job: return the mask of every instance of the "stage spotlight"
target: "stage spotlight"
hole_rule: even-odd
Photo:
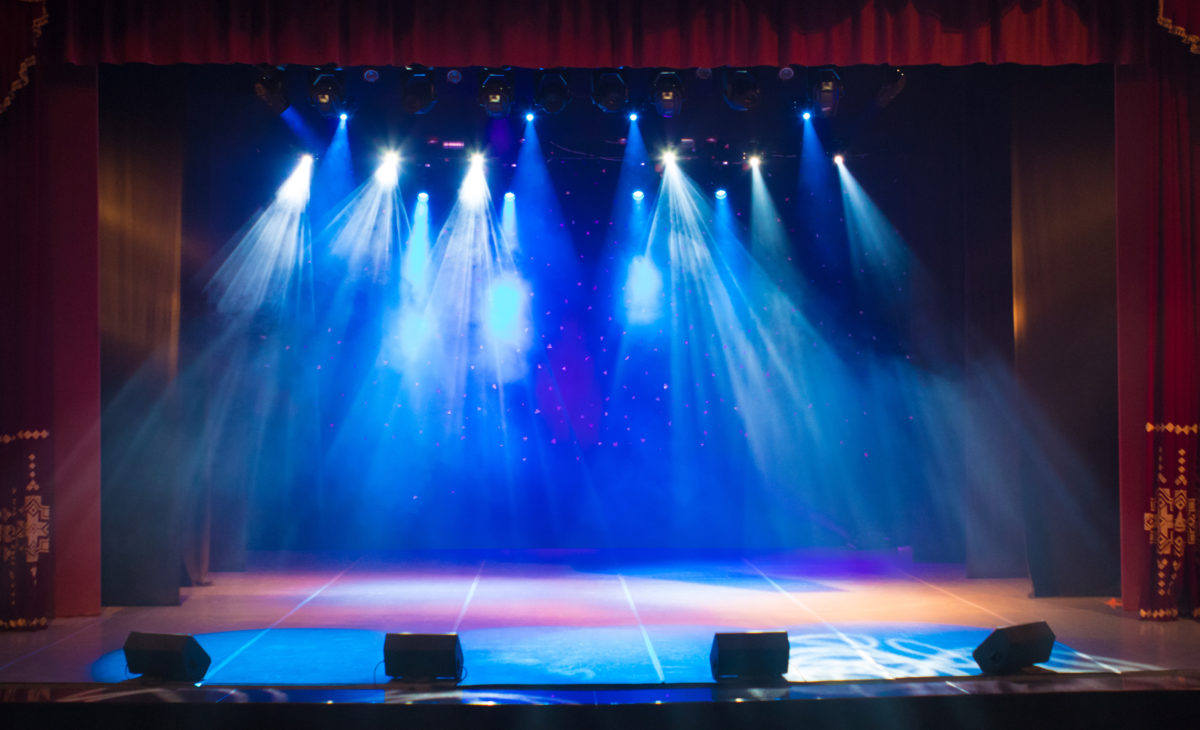
[[[289,107],[290,103],[284,90],[284,82],[282,70],[272,66],[264,64],[256,67],[256,75],[253,88],[256,96],[261,100],[272,113],[277,115],[281,114]]]
[[[756,169],[760,166],[762,161],[760,156],[756,155],[753,155],[748,158],[747,162],[751,167]]]
[[[676,163],[677,157],[675,152],[671,150],[666,150],[662,156],[662,160],[665,165],[673,165]]]
[[[747,111],[754,108],[759,103],[760,91],[756,76],[750,69],[736,69],[726,68],[724,74],[723,92],[725,100],[730,107],[739,111]]]
[[[636,122],[638,119],[638,114],[636,113],[630,113],[629,116],[629,120],[632,122]]]
[[[803,120],[807,121],[811,119],[811,112],[806,110],[802,113],[801,117],[802,115]]]
[[[277,192],[277,199],[293,206],[302,207],[308,202],[313,163],[314,159],[312,155],[306,154],[301,156],[299,163],[293,172],[281,186]]]
[[[682,80],[677,72],[671,71],[662,71],[655,78],[652,85],[654,104],[659,115],[665,118],[671,118],[680,113],[684,95],[684,88]]]
[[[644,192],[640,190],[635,190],[632,194],[633,201],[640,202],[644,199]]]
[[[530,113],[526,113],[525,118],[527,122],[532,122],[534,119],[534,115],[531,111]]]
[[[375,173],[375,177],[376,181],[385,186],[395,186],[398,181],[400,159],[400,155],[394,151],[388,151],[383,156],[382,161]]]
[[[429,197],[428,193],[424,192],[420,192],[417,197],[419,201],[424,202],[428,201]]]
[[[450,83],[455,85],[461,82],[463,78],[461,71],[457,69],[449,69],[446,74],[446,80]]]
[[[498,118],[508,117],[514,96],[512,79],[508,73],[501,71],[493,71],[485,69],[481,74],[482,80],[478,94],[478,102],[484,109],[489,117]]]
[[[843,86],[839,76],[833,68],[818,71],[817,81],[812,90],[812,97],[816,106],[822,117],[829,118],[836,116],[840,100],[844,92]]]
[[[726,198],[727,194],[726,190],[722,189],[718,189],[715,193],[715,198],[722,200]]]
[[[701,80],[707,80],[711,79],[712,75],[712,69],[708,67],[697,67],[695,71],[696,77]]]
[[[339,120],[343,122],[345,122],[348,120],[349,116],[347,113],[343,112],[339,114]]]
[[[484,169],[484,156],[478,152],[471,155],[469,170],[460,188],[459,200],[472,205],[478,205],[486,202],[488,189]]]
[[[562,70],[548,70],[541,72],[536,82],[534,100],[535,106],[547,114],[558,114],[565,108],[570,98],[570,93],[565,75]]]
[[[515,194],[510,191],[505,193],[504,198],[509,201],[511,201],[515,199]]]
[[[309,97],[312,104],[322,116],[329,118],[338,117],[347,110],[349,105],[344,93],[344,72],[335,65],[311,69],[309,73]]]
[[[401,104],[404,111],[409,114],[418,115],[428,113],[436,103],[436,89],[432,75],[428,69],[422,66],[411,66],[406,68],[406,75],[401,97]]]
[[[614,113],[622,111],[628,100],[628,88],[624,79],[620,73],[614,70],[599,70],[593,73],[592,99],[596,106],[607,112]]]
[[[794,78],[795,72],[791,66],[784,66],[779,69],[778,74],[778,78],[782,81],[789,81]]]
[[[212,660],[192,635],[130,632],[123,647],[126,664],[131,674],[138,674],[150,679],[180,682],[198,682],[203,679]]]
[[[833,160],[834,164],[840,166],[844,164],[844,158],[842,154],[834,155]]]
[[[368,83],[375,83],[379,78],[379,72],[373,68],[369,68],[363,71],[363,79]]]

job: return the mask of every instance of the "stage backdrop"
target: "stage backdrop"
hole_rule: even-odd
[[[180,372],[170,393],[132,389],[135,405],[158,393],[152,425],[127,434],[172,433],[198,447],[119,485],[122,490],[162,496],[161,483],[204,486],[197,518],[211,514],[215,567],[238,567],[245,548],[580,546],[770,547],[812,544],[884,548],[911,544],[919,559],[966,560],[973,575],[1023,574],[1025,523],[1038,566],[1072,565],[1071,571],[1047,570],[1041,593],[1112,591],[1114,561],[1091,559],[1111,545],[1112,446],[1102,441],[1114,388],[1111,319],[1096,316],[1113,259],[1103,254],[1104,174],[1079,174],[1081,159],[1103,168],[1112,148],[1105,130],[1106,70],[1065,69],[1047,76],[1008,69],[916,69],[895,103],[880,109],[875,92],[887,79],[882,69],[844,69],[849,96],[838,120],[803,127],[791,111],[788,84],[764,73],[764,107],[750,116],[726,108],[717,85],[688,77],[687,114],[667,122],[651,115],[637,125],[650,150],[685,138],[699,141],[682,166],[708,201],[719,186],[739,234],[711,244],[755,248],[770,240],[743,157],[752,147],[768,152],[762,175],[790,261],[771,261],[769,249],[738,265],[774,265],[793,304],[817,353],[789,350],[787,366],[809,391],[801,428],[787,450],[788,479],[766,480],[745,442],[710,433],[710,445],[679,446],[673,435],[691,416],[672,416],[673,395],[690,387],[665,355],[675,342],[626,322],[626,278],[637,243],[625,230],[632,204],[620,167],[628,149],[629,120],[595,110],[585,98],[589,72],[572,72],[578,98],[563,116],[484,122],[475,110],[473,68],[461,88],[443,87],[436,110],[419,119],[396,115],[399,76],[387,68],[373,87],[354,68],[346,74],[359,109],[344,131],[302,105],[281,120],[245,91],[251,69],[107,68],[105,88],[186,90],[186,123],[159,124],[151,136],[186,135],[181,216],[149,208],[147,221],[174,219],[184,233],[145,236],[143,250],[107,255],[169,261],[182,244]],[[470,430],[464,447],[438,443],[396,408],[420,411],[405,368],[379,365],[400,316],[386,303],[396,283],[357,276],[326,231],[360,184],[369,187],[384,146],[403,150],[400,197],[414,226],[417,191],[429,192],[430,242],[447,221],[472,148],[484,149],[498,215],[505,190],[517,190],[522,274],[547,305],[531,315],[540,352],[529,365],[553,371],[512,387],[505,422],[511,440],[501,447]],[[269,312],[234,327],[211,284],[306,148],[319,154],[309,207],[314,288],[307,308],[284,320]],[[1050,312],[1020,331],[1027,369],[1014,380],[1011,271],[1010,175],[1021,211],[1026,277],[1023,299],[1028,312]],[[160,93],[112,94],[103,119],[135,130],[163,104]],[[1062,376],[1052,355],[1065,336],[1084,333],[1101,344],[1079,345],[1098,380]],[[548,164],[545,189],[521,188],[522,140],[535,131]],[[875,270],[860,277],[864,254],[895,256],[900,296],[892,297]],[[1067,399],[1102,435],[1081,437],[1048,394]],[[739,423],[733,395],[717,385],[713,408],[725,425]],[[636,177],[652,211],[664,173],[647,169]],[[173,554],[180,533],[143,534],[154,554]],[[1092,267],[1080,271],[1058,248],[1062,239],[1086,248]],[[141,173],[164,190],[180,173],[160,165]],[[340,133],[346,134],[346,180],[331,176]],[[847,151],[851,177],[839,181],[828,154]],[[301,98],[308,78],[300,68],[286,77],[291,98]],[[1034,477],[1042,500],[1020,507],[1021,485]],[[1051,109],[1060,138],[1011,131],[1039,129]],[[1033,209],[1056,189],[1083,196]],[[128,367],[108,392],[146,375]],[[1059,221],[1056,235],[1044,236],[1039,214]],[[649,87],[649,72],[631,73],[635,90]],[[1076,560],[1067,545],[1082,541],[1093,547]],[[532,89],[533,73],[519,72],[518,89]],[[105,421],[130,423],[118,406]],[[704,464],[685,479],[678,464]],[[859,251],[870,228],[875,251]],[[616,368],[631,353],[639,366]],[[1093,214],[1063,217],[1067,207]],[[745,268],[733,280],[753,283]]]

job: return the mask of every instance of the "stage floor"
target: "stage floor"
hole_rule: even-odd
[[[129,631],[193,633],[212,658],[206,685],[370,685],[383,682],[382,643],[386,632],[459,632],[467,671],[463,686],[711,683],[708,654],[715,631],[787,630],[791,645],[789,680],[796,682],[978,675],[971,652],[993,627],[1042,620],[1049,622],[1059,641],[1047,668],[1060,672],[1119,673],[1161,669],[1200,669],[1200,623],[1146,623],[1128,616],[1104,598],[1030,599],[1030,581],[965,579],[961,566],[914,564],[902,553],[809,552],[750,556],[576,551],[517,551],[355,556],[256,554],[247,573],[214,573],[212,586],[185,589],[182,606],[106,608],[99,617],[57,620],[41,633],[0,633],[0,683],[119,682],[129,678],[120,649]]]

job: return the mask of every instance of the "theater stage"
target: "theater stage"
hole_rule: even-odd
[[[460,687],[521,690],[626,685],[661,689],[655,698],[670,701],[670,689],[710,685],[709,648],[715,631],[787,630],[791,647],[788,681],[795,683],[891,680],[979,675],[970,653],[995,626],[1045,620],[1059,638],[1047,669],[1060,674],[1125,675],[1200,668],[1200,624],[1190,621],[1155,623],[1138,621],[1104,598],[1030,598],[1030,581],[967,579],[960,566],[913,563],[905,553],[823,552],[771,554],[512,551],[369,555],[255,554],[247,572],[214,574],[212,585],[185,589],[181,606],[106,608],[100,617],[55,620],[46,632],[0,634],[0,683],[117,683],[130,679],[120,649],[129,631],[192,633],[213,659],[204,686],[240,685],[381,688],[388,684],[381,665],[385,632],[458,632],[467,674]]]

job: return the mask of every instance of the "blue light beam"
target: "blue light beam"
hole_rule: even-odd
[[[228,315],[250,315],[264,309],[280,313],[290,305],[298,305],[309,272],[310,233],[306,211],[311,183],[313,166],[313,156],[304,155],[288,178],[278,189],[271,204],[260,212],[228,243],[229,255],[217,270],[206,289],[220,313]]]

